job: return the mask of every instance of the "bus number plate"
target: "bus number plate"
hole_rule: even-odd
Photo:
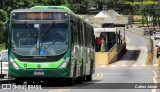
[[[44,72],[40,71],[34,71],[34,75],[44,75]]]

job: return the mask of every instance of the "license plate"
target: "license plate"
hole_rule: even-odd
[[[34,71],[34,75],[44,75],[44,72],[42,71]]]

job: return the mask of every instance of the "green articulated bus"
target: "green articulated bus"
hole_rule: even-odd
[[[57,83],[51,79],[64,79],[66,83],[73,85],[75,83],[83,83],[83,81],[92,81],[92,75],[95,71],[95,53],[94,36],[93,27],[85,21],[80,17],[67,8],[63,6],[54,6],[58,8],[50,8],[51,6],[46,7],[40,6],[39,8],[23,9],[16,9],[12,11],[10,15],[8,35],[8,43],[9,65],[9,77],[15,79],[17,85],[22,85],[25,81],[29,84],[37,84],[44,80],[46,82]]]

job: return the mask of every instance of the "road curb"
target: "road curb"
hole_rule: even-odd
[[[0,84],[5,84],[14,83],[16,81],[13,79],[9,79],[7,80],[0,80]]]

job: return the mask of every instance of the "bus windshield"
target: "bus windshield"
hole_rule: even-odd
[[[21,23],[14,23],[14,21],[12,25],[11,38],[11,45],[12,51],[20,55],[25,56],[44,56],[59,55],[67,51],[68,49],[68,27],[66,22],[62,23],[54,23],[56,22],[50,23],[31,23],[27,22]]]

